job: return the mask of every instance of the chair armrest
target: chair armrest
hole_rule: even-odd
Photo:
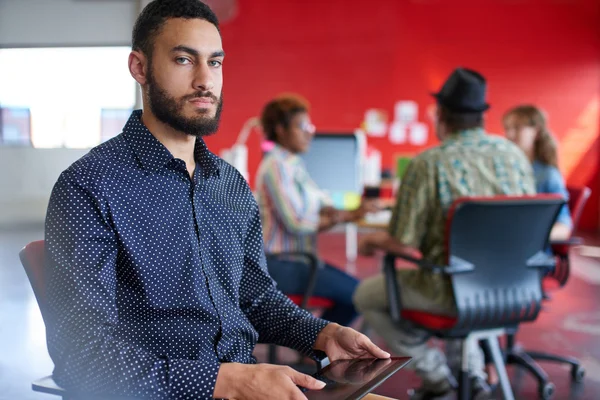
[[[550,245],[554,254],[558,256],[564,257],[568,256],[569,249],[573,246],[584,244],[582,238],[578,237],[572,237],[566,240],[556,240],[550,241]]]
[[[544,251],[539,251],[528,259],[527,258],[526,264],[528,268],[540,268],[546,270],[550,269],[550,270],[554,269],[556,265],[556,261],[554,256],[549,254]]]
[[[445,267],[437,265],[428,261],[423,259],[419,259],[412,256],[401,253],[390,252],[385,255],[386,261],[389,257],[393,266],[393,264],[395,259],[398,258],[408,261],[416,265],[420,268],[428,270],[434,273],[440,273],[445,271]]]
[[[62,388],[56,384],[51,376],[47,376],[33,382],[32,383],[32,390],[38,392],[44,393],[61,396],[66,396],[67,394],[66,390]]]
[[[318,259],[315,254],[304,252],[284,252],[280,253],[270,253],[266,255],[269,257],[284,259],[295,259],[300,258],[304,260],[310,269],[308,282],[303,294],[302,303],[301,301],[300,307],[306,309],[309,299],[312,295],[316,284],[318,270],[323,268],[323,264]]]
[[[400,258],[417,265],[420,268],[428,271],[432,273],[439,273],[449,275],[460,273],[470,272],[474,270],[475,266],[471,263],[456,256],[450,256],[450,265],[446,266],[439,265],[423,259],[419,259],[402,253],[388,253],[385,257]]]
[[[571,237],[571,238],[564,240],[554,240],[550,241],[550,245],[553,246],[555,245],[570,246],[580,245],[583,244],[583,239],[580,237]]]
[[[418,265],[422,268],[437,273],[446,273],[449,267],[446,268],[429,262],[425,260],[418,259],[401,253],[389,253],[384,256],[383,270],[390,312],[393,321],[397,323],[401,321],[401,312],[402,306],[400,293],[397,281],[397,274],[395,266],[395,259],[400,258]]]
[[[314,254],[307,252],[282,252],[280,253],[267,253],[266,256],[269,257],[284,259],[289,259],[302,258],[312,268],[320,268],[321,266],[318,259]]]
[[[401,321],[401,309],[402,307],[398,284],[397,283],[397,275],[395,265],[396,254],[385,254],[383,266],[383,271],[385,279],[385,283],[391,316],[393,321],[397,323]]]
[[[456,256],[451,256],[449,266],[441,266],[422,259],[418,259],[414,257],[401,253],[393,253],[391,252],[386,254],[384,258],[383,269],[391,317],[394,322],[400,322],[402,304],[399,289],[397,283],[397,275],[395,265],[395,259],[400,258],[415,264],[421,268],[429,271],[433,273],[440,273],[450,276],[454,274],[470,272],[475,268],[473,264]]]

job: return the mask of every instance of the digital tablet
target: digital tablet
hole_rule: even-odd
[[[388,378],[409,363],[411,359],[410,357],[393,357],[388,359],[364,359],[338,360],[331,363],[313,376],[318,379],[326,383],[326,385],[323,389],[314,391],[309,390],[304,393],[309,400],[359,400],[372,391]]]

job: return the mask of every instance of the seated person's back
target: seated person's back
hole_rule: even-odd
[[[424,259],[442,265],[448,263],[445,242],[447,214],[453,202],[461,197],[535,194],[532,169],[528,160],[518,147],[504,138],[486,134],[483,128],[483,113],[489,106],[485,103],[486,81],[478,72],[458,68],[450,77],[437,95],[436,133],[442,144],[420,154],[412,160],[404,175],[388,231],[363,237],[358,250],[364,255],[373,254],[375,250],[402,252],[419,250]],[[354,297],[356,307],[364,316],[369,325],[384,338],[394,353],[413,356],[411,366],[423,380],[423,386],[419,392],[425,396],[443,394],[452,388],[450,373],[443,354],[437,348],[428,348],[425,344],[430,335],[406,322],[395,323],[389,314],[385,277],[380,274],[361,282]],[[425,270],[403,269],[397,271],[397,279],[403,308],[452,317],[456,315],[456,308],[450,279],[441,274],[433,274]],[[469,370],[473,377],[473,389],[475,393],[490,394],[483,370],[483,357],[478,349],[471,344],[468,350]]]
[[[487,134],[482,127],[456,132],[450,135],[438,146],[424,152],[415,157],[408,168],[399,191],[398,198],[390,224],[389,233],[405,245],[418,248],[425,259],[439,263],[445,263],[444,242],[447,212],[454,201],[461,197],[532,194],[536,192],[533,185],[531,168],[527,160],[517,146],[502,137]]]

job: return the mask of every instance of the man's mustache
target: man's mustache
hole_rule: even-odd
[[[205,91],[207,92],[197,92],[193,94],[185,96],[183,100],[189,100],[195,98],[208,98],[212,99],[214,103],[218,102],[219,98],[209,91]]]

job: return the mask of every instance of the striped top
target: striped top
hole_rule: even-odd
[[[303,161],[299,156],[288,151],[277,144],[263,159],[257,172],[256,195],[260,210],[263,229],[264,244],[266,253],[274,253],[295,251],[316,253],[316,239],[318,231],[320,209],[328,203],[328,198],[319,188],[309,175]]]

